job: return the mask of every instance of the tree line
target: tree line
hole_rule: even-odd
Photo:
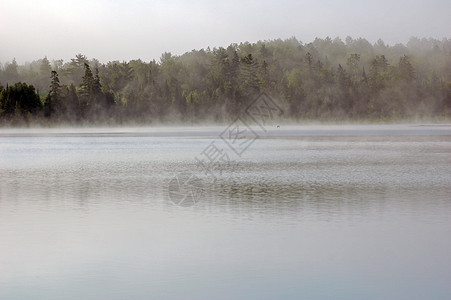
[[[126,62],[115,61],[103,63],[80,54],[66,63],[62,60],[49,61],[47,57],[19,66],[15,60],[0,66],[0,125],[37,124],[91,124],[97,122],[108,124],[167,122],[197,123],[204,121],[222,122],[235,118],[254,97],[263,91],[276,99],[285,112],[286,118],[293,121],[312,120],[398,120],[418,118],[435,118],[448,119],[451,115],[451,39],[438,40],[411,38],[407,44],[386,45],[381,39],[373,45],[364,39],[353,39],[349,37],[344,41],[338,38],[315,39],[312,43],[303,43],[295,38],[235,44],[225,47],[196,50],[181,55],[163,54],[159,61],[144,62],[139,59]]]

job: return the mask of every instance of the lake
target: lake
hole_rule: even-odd
[[[451,294],[451,126],[409,125],[273,126],[244,131],[226,125],[203,127],[0,129],[0,299],[449,299]]]

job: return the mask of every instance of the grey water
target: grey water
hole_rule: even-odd
[[[240,142],[244,148],[236,152],[221,135],[226,126],[134,128],[0,129],[0,299],[450,299],[451,293],[451,126],[386,125],[344,126],[280,126],[257,132],[259,137],[249,143]],[[194,193],[189,184],[183,184],[187,174],[199,182]],[[198,164],[214,161],[214,172],[208,172]],[[190,200],[181,203],[175,194]]]

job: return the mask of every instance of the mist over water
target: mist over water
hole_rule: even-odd
[[[104,300],[143,299],[449,299],[451,294],[451,102],[451,38],[449,34],[451,1],[256,1],[222,1],[46,0],[34,1],[0,0],[2,40],[0,48],[0,300],[45,299]]]
[[[44,298],[49,299],[134,299],[215,298],[277,299],[284,298],[346,299],[378,298],[445,299],[450,295],[451,211],[451,129],[447,126],[386,125],[354,126],[318,126],[272,126],[239,157],[235,156],[214,183],[196,166],[196,157],[213,142],[227,151],[220,136],[225,126],[193,127],[66,129],[1,129],[0,135],[0,299]],[[181,172],[191,172],[202,181],[203,192],[192,206],[176,206],[168,191],[169,182]]]

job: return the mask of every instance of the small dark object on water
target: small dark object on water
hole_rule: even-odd
[[[280,125],[277,125],[277,128],[280,128]]]

